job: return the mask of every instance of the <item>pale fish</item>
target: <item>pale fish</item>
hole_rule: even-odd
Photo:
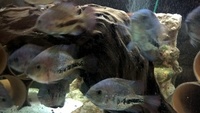
[[[65,34],[78,35],[85,31],[92,31],[92,30],[95,25],[95,19],[94,10],[90,7],[87,8],[83,10],[78,9],[78,7],[73,5],[72,3],[66,2],[62,2],[56,4],[52,7],[43,12],[38,18],[35,26],[37,29],[48,34],[58,35],[61,34]]]
[[[89,72],[93,72],[92,73],[96,71],[96,64],[97,60],[95,56],[91,55],[92,56],[87,56],[79,59],[75,59],[76,57],[76,53],[78,50],[76,46],[74,45],[55,45],[57,46],[53,46],[45,50],[35,57],[30,63],[27,68],[26,73],[30,78],[38,82],[43,83],[50,83],[63,79],[72,74],[74,74],[79,73],[80,69],[83,69]]]
[[[32,59],[45,49],[44,47],[32,44],[27,44],[23,46],[18,49],[11,54],[8,59],[8,66],[15,70],[16,71],[20,72],[24,72],[26,68]]]
[[[146,57],[149,60],[153,61],[157,59],[157,54],[158,48],[160,45],[159,38],[162,34],[164,29],[163,28],[155,14],[150,10],[146,9],[141,9],[137,11],[130,15],[131,21],[131,26],[130,26],[132,42],[129,44],[128,48],[131,49],[134,45],[138,46],[141,51],[142,55]]]
[[[141,106],[149,110],[150,112],[151,113],[159,113],[157,108],[161,105],[160,96],[156,95],[144,95],[144,85],[142,81],[135,81],[127,80],[119,78],[107,78],[109,79],[105,79],[97,83],[90,88],[86,94],[86,97],[93,103],[100,108],[105,110],[120,111],[136,112],[140,112],[141,110],[139,106]]]

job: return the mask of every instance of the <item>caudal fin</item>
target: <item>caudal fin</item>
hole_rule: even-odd
[[[98,64],[98,60],[94,55],[91,55],[87,56],[82,59],[83,61],[83,68],[87,71],[91,73],[95,73],[97,70]]]
[[[160,113],[158,112],[158,108],[161,104],[161,101],[160,96],[146,96],[144,97],[145,101],[144,99],[145,103],[143,106],[147,108],[150,112],[151,113]]]
[[[160,96],[145,96],[145,103],[146,103],[152,106],[152,107],[156,107],[156,108],[160,106],[161,104],[161,100]]]

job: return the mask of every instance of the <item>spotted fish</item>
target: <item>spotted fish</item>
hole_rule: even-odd
[[[87,56],[79,59],[75,59],[76,53],[78,51],[75,45],[55,45],[57,46],[53,46],[45,50],[35,57],[30,63],[27,68],[26,73],[29,77],[38,82],[43,83],[49,83],[57,81],[65,78],[70,75],[75,73],[79,73],[80,70],[78,69],[83,69],[87,71],[88,72],[92,72],[93,74],[96,70],[96,66],[97,60],[95,56],[91,55],[92,56]]]
[[[160,97],[156,95],[144,95],[144,85],[142,81],[135,81],[127,80],[119,78],[108,78],[97,83],[90,88],[86,94],[86,97],[93,103],[102,109],[107,110],[120,111],[137,112],[141,112],[141,109],[139,109],[138,110],[139,106],[141,106],[149,110],[150,112],[151,113],[159,113],[157,109],[160,105]]]

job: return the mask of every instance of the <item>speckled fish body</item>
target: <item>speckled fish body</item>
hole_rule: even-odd
[[[16,71],[20,72],[24,72],[27,66],[34,57],[36,56],[45,49],[44,47],[32,44],[27,44],[23,46],[12,53],[9,57],[8,62],[8,66],[15,70]]]
[[[48,48],[36,56],[30,63],[27,68],[26,73],[29,77],[38,82],[43,83],[47,83],[52,82],[58,80],[60,80],[64,75],[63,73],[64,69],[63,67],[65,67],[73,63],[74,63],[73,55],[75,55],[75,45],[71,46],[63,45],[56,45],[49,48]],[[62,68],[63,70],[61,73]]]
[[[158,107],[160,106],[160,100],[159,96],[155,96],[149,95],[151,96],[145,95],[144,94],[144,89],[143,85],[145,85],[140,81],[133,81],[117,78],[109,78],[99,82],[90,88],[86,94],[86,97],[97,106],[101,108],[101,109],[117,111],[137,111],[139,110],[134,107],[142,106],[146,108],[152,113],[158,113],[157,108]]]
[[[200,6],[196,8],[191,12],[187,15],[185,22],[187,32],[190,38],[190,43],[195,47],[199,46],[200,44]]]
[[[2,83],[0,83],[0,111],[6,110],[8,108],[12,107],[13,103],[13,102],[10,96],[9,95],[8,91],[6,90]]]
[[[93,9],[89,7],[84,10],[83,11],[78,9],[79,8],[75,6],[71,3],[63,2],[61,2],[52,7],[47,10],[42,14],[41,14],[37,20],[36,24],[36,28],[39,30],[48,34],[56,34],[54,35],[65,34],[78,35],[87,30],[89,31],[92,30],[95,24],[95,18]]]
[[[130,15],[131,21],[131,27],[132,42],[131,44],[137,45],[143,53],[143,55],[149,59],[150,60],[154,60],[156,56],[155,55],[150,53],[149,51],[155,50],[155,52],[158,48],[160,44],[158,37],[160,37],[163,31],[163,28],[160,23],[158,19],[152,11],[147,9],[142,9],[140,10],[139,10]]]
[[[74,73],[79,73],[79,69],[83,68],[86,63],[87,66],[87,60],[92,61],[94,60],[89,58],[87,59],[86,57],[86,61],[84,58],[79,59],[75,59],[76,53],[78,51],[76,46],[74,45],[57,45],[49,48],[42,52],[33,59],[30,64],[27,68],[26,73],[29,77],[38,82],[43,83],[49,83],[57,81],[65,78],[70,75]]]

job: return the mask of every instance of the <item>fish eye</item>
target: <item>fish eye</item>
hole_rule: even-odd
[[[50,89],[47,89],[48,94],[52,93],[51,92]]]
[[[79,15],[83,12],[82,11],[80,8],[77,12],[78,16]]]
[[[142,15],[141,18],[143,20],[147,19],[147,15]]]
[[[37,64],[39,65],[36,65],[36,67],[37,69],[41,69],[41,65]]]
[[[16,57],[12,60],[14,60],[14,62],[18,62],[20,60]]]
[[[36,23],[41,24],[41,20],[37,20],[39,21]]]
[[[96,92],[99,96],[100,94],[101,96],[102,92],[101,90],[97,90]]]
[[[6,102],[6,99],[4,98],[1,99],[2,102]]]

